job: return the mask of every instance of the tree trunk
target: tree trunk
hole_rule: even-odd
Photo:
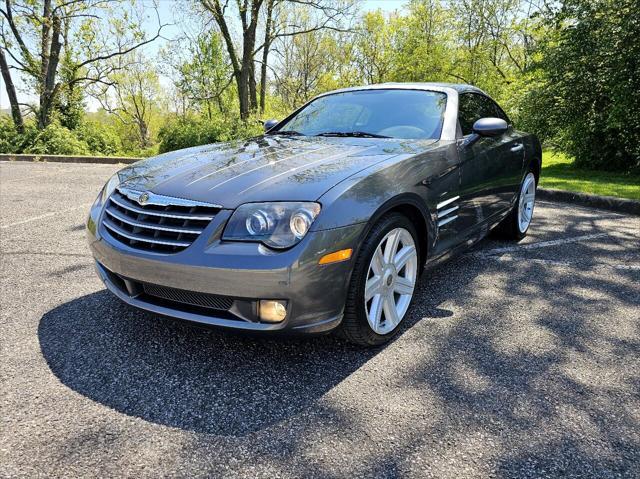
[[[261,66],[260,87],[260,114],[264,113],[266,106],[267,72],[268,51],[271,45],[265,42],[263,49],[262,62]]]
[[[242,68],[239,62],[234,43],[223,13],[222,7],[218,0],[210,1],[204,0],[200,0],[204,7],[211,12],[215,20],[219,27],[224,40],[231,63],[238,90],[238,96],[240,112],[242,117],[244,111],[248,111],[247,105],[242,102],[246,95],[246,88],[243,84],[246,86],[246,81],[243,83],[242,72]]]
[[[248,70],[245,68],[243,68],[240,73],[239,78],[237,81],[238,93],[239,106],[240,110],[240,115],[241,119],[246,120],[249,116],[249,104],[248,81]]]
[[[56,97],[60,88],[56,83],[56,77],[62,43],[60,41],[61,20],[55,15],[52,22],[52,29],[53,27],[50,49],[48,55],[47,67],[45,77],[40,79],[42,83],[40,97],[40,107],[38,113],[38,129],[42,130],[48,126],[52,120],[52,115],[55,104]]]
[[[136,122],[138,125],[140,139],[140,143],[142,148],[147,148],[150,144],[150,136],[147,123],[143,118],[138,118]]]
[[[250,107],[251,112],[254,114],[258,107],[257,92],[257,88],[255,76],[255,63],[253,60],[250,65],[249,80]]]
[[[242,61],[238,61],[238,56],[219,0],[200,0],[204,7],[211,12],[220,29],[228,51],[237,85],[240,115],[243,120],[248,119],[251,111],[257,107],[257,98],[254,67],[254,53],[257,27],[259,12],[264,0],[253,0],[245,5],[240,11],[240,18],[242,23],[243,37]],[[251,9],[249,21],[247,21],[247,5]]]
[[[240,83],[238,89],[240,108],[240,115],[243,120],[248,119],[251,113],[253,96],[255,93],[255,81],[252,81],[253,63],[254,65],[253,54],[253,50],[255,47],[255,22],[252,22],[244,33],[243,44],[243,51],[240,75]]]
[[[267,12],[265,28],[264,42],[262,54],[262,58],[260,80],[260,113],[263,114],[266,107],[266,94],[267,72],[267,62],[272,39],[271,38],[271,33],[273,22],[273,12],[275,0],[268,0],[267,7]]]
[[[2,48],[0,48],[0,69],[5,85],[11,108],[11,112],[14,125],[16,129],[19,133],[24,133],[24,124],[22,114],[19,107],[16,91],[11,77],[11,73]]]
[[[43,6],[43,10],[41,38],[41,44],[40,48],[41,56],[40,74],[41,86],[43,84],[47,74],[50,56],[51,42],[52,40],[50,34],[52,25],[51,18],[52,14],[51,9],[51,0],[45,0]]]

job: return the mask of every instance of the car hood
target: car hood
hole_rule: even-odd
[[[343,180],[363,169],[393,157],[410,155],[436,144],[433,140],[414,141],[379,139],[304,137],[287,137],[271,135],[246,140],[202,146],[176,151],[138,162],[119,172],[122,186],[141,191],[150,191],[157,194],[218,204],[226,208],[234,208],[243,203],[261,201],[312,201]]]

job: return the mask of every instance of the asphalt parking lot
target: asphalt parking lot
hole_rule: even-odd
[[[529,236],[519,244],[485,240],[476,249],[424,275],[412,310],[399,337],[381,350],[360,350],[332,336],[304,339],[268,339],[198,329],[133,310],[111,296],[96,277],[84,238],[83,224],[89,205],[116,165],[0,163],[1,319],[1,477],[169,477],[192,476],[227,477],[640,477],[640,218],[556,203],[538,203]]]

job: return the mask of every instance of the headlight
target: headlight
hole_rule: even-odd
[[[101,202],[104,203],[113,192],[120,183],[120,180],[118,175],[116,172],[109,180],[105,185],[102,190],[101,195]]]
[[[275,202],[273,203],[250,203],[242,205],[236,209],[229,221],[223,234],[222,240],[249,241],[261,242],[270,247],[279,249],[288,248],[296,244],[305,236],[321,209],[320,204],[313,202]]]

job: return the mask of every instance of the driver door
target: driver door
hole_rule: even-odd
[[[488,229],[492,222],[511,206],[511,201],[519,183],[524,155],[524,149],[515,130],[511,126],[504,134],[494,137],[482,137],[478,139],[473,137],[473,124],[480,118],[492,117],[501,118],[509,123],[508,117],[494,101],[484,95],[473,93],[460,94],[458,116],[461,139],[458,143],[461,166],[461,192],[460,225],[465,237],[479,229]]]

